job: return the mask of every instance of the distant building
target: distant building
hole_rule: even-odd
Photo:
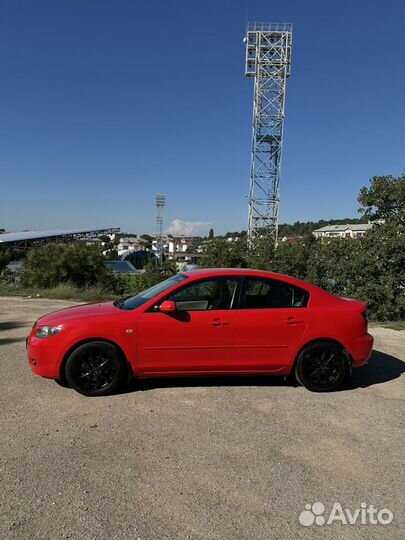
[[[176,237],[168,236],[163,238],[162,239],[163,251],[169,255],[169,258],[173,258],[174,254],[184,253],[190,250],[193,246],[194,238],[192,237],[184,237],[186,236]],[[157,250],[157,239],[152,239],[152,250],[155,251]]]
[[[136,236],[129,237],[123,237],[119,239],[119,242],[116,248],[117,250],[118,256],[128,255],[130,253],[144,249],[144,247]]]
[[[225,239],[229,242],[236,242],[240,240],[240,236],[230,236]]]
[[[373,223],[359,224],[354,224],[346,223],[348,224],[334,225],[328,225],[320,228],[313,231],[314,236],[317,238],[356,238],[364,236],[365,233],[373,227]]]
[[[85,240],[86,245],[90,246],[91,245],[97,245],[104,246],[105,242],[104,242],[99,238],[95,237],[97,238],[83,238],[79,240]]]
[[[182,252],[183,253],[191,249],[193,245],[193,238],[191,237],[180,237],[176,238],[169,238],[168,247],[169,252],[170,254],[178,252]]]
[[[104,266],[111,269],[114,274],[133,274],[142,273],[144,270],[137,270],[129,261],[105,260],[103,262]]]

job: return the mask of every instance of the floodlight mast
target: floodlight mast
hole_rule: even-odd
[[[291,70],[292,24],[286,23],[248,23],[245,40],[246,44],[246,53],[245,76],[254,78],[254,98],[252,128],[252,135],[248,222],[248,237],[250,244],[257,236],[272,238],[277,246],[280,193],[280,180],[285,108],[286,82]]]
[[[157,239],[156,246],[156,250],[160,266],[162,266],[163,260],[163,212],[166,202],[166,196],[161,194],[157,194],[155,198],[156,214]]]

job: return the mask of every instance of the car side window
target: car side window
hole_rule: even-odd
[[[244,281],[243,291],[240,309],[247,309],[284,308],[306,307],[309,295],[306,291],[300,288],[281,281],[275,280],[256,278],[249,278]]]
[[[198,281],[182,287],[179,291],[172,294],[166,299],[176,302],[177,311],[225,310],[230,309],[233,304],[237,286],[237,279],[231,279],[217,278],[219,279],[210,279]]]

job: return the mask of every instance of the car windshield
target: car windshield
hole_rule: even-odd
[[[139,307],[154,297],[167,290],[173,286],[187,279],[187,276],[181,274],[177,274],[165,280],[137,294],[137,295],[114,301],[114,304],[117,308],[125,310],[131,310],[135,309]]]

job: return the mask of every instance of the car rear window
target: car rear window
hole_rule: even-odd
[[[245,280],[243,290],[240,309],[291,308],[306,307],[309,299],[309,293],[302,288],[283,282],[276,280],[256,278],[249,278]]]

